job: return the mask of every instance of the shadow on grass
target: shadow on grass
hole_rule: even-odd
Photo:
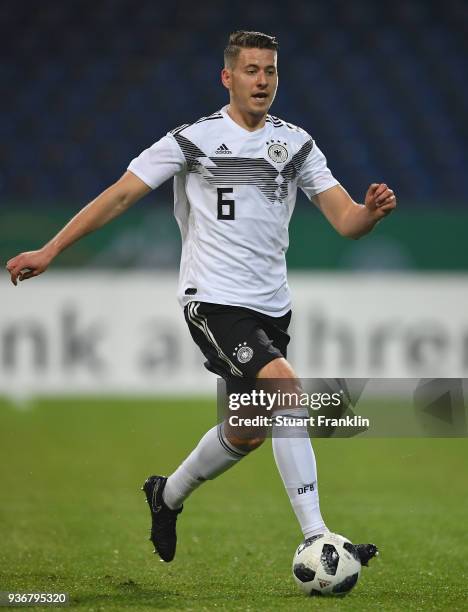
[[[252,594],[247,591],[242,592],[241,584],[237,593],[223,591],[219,588],[203,590],[197,593],[193,591],[193,586],[186,591],[171,590],[157,587],[151,588],[139,584],[131,579],[109,585],[112,592],[106,593],[88,593],[71,597],[70,607],[89,607],[107,610],[116,610],[128,608],[145,609],[169,609],[180,610],[197,608],[202,609],[211,609],[215,606],[219,609],[240,610],[251,609],[250,606],[262,603],[258,601],[258,592],[252,600]],[[286,610],[296,602],[304,599],[299,592],[275,593],[275,599],[278,604],[284,603]],[[273,594],[267,593],[263,603],[267,605]]]
[[[97,592],[92,593],[88,592],[70,596],[70,606],[82,607],[83,606],[95,605],[108,610],[117,610],[121,607],[138,607],[147,606],[158,609],[173,607],[176,602],[178,607],[182,607],[179,598],[183,598],[183,594],[156,586],[150,588],[142,585],[130,578],[126,579],[119,579],[110,575],[100,577],[97,587],[102,591],[108,589],[109,593]]]

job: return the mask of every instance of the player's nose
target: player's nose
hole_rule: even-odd
[[[268,80],[267,82],[266,76],[264,72],[260,70],[257,74],[257,85],[261,87],[266,87],[268,84]]]

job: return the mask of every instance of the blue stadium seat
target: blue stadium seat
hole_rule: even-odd
[[[272,113],[304,126],[318,141],[335,173],[356,197],[363,192],[369,180],[385,179],[412,205],[429,200],[460,202],[456,178],[467,168],[467,116],[468,100],[466,14],[463,1],[447,0],[442,5],[434,0],[376,3],[369,0],[337,0],[317,1],[297,0],[289,11],[284,4],[262,0],[242,7],[233,0],[231,11],[222,11],[214,0],[194,6],[186,0],[161,3],[125,0],[78,0],[72,4],[43,0],[38,11],[29,11],[27,3],[8,3],[0,7],[0,19],[6,52],[0,65],[0,79],[7,91],[0,100],[0,159],[5,166],[0,183],[1,202],[11,197],[80,201],[105,185],[99,182],[116,177],[134,155],[172,128],[218,109],[227,99],[218,79],[227,31],[247,27],[277,34],[280,42],[280,88]],[[24,166],[28,166],[28,179],[24,179]]]

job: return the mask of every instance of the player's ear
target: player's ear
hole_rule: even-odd
[[[227,68],[223,68],[221,72],[221,81],[225,88],[229,90],[231,86],[231,71]]]

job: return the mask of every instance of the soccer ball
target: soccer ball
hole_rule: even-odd
[[[360,574],[361,566],[358,554],[353,544],[347,539],[340,535],[332,533],[326,533],[309,538],[300,544],[296,551],[293,561],[292,569],[294,578],[299,587],[308,595],[345,595],[356,585]]]

